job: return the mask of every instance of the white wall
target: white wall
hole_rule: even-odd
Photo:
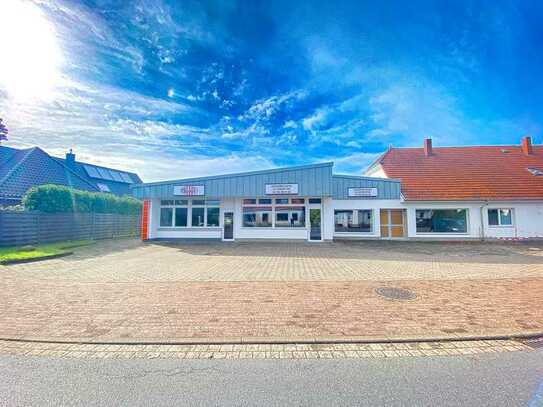
[[[405,208],[407,213],[407,236],[411,238],[432,240],[439,239],[477,239],[482,237],[481,208],[483,217],[484,233],[485,238],[524,238],[543,237],[543,200],[538,202],[517,202],[508,201],[487,203],[481,202],[449,202],[445,203],[429,202],[403,202],[399,200],[334,200],[330,198],[322,198],[322,231],[324,240],[331,240],[335,238],[380,238],[380,209],[400,209]],[[151,199],[150,204],[149,226],[148,231],[150,239],[159,238],[222,238],[223,212],[228,211],[234,211],[234,239],[294,239],[307,240],[309,235],[309,210],[306,211],[306,228],[243,228],[242,223],[242,199],[223,199],[221,203],[220,222],[220,228],[159,228],[160,210],[160,199]],[[456,209],[463,208],[468,209],[468,232],[464,234],[421,234],[416,232],[416,209]],[[369,233],[339,233],[334,231],[334,209],[373,209],[373,231]],[[509,227],[502,226],[498,227],[488,226],[487,208],[513,208],[513,226]]]
[[[543,237],[543,201],[531,203],[508,201],[486,203],[484,202],[449,202],[445,203],[427,202],[415,202],[403,203],[407,210],[408,237],[422,239],[471,239],[475,238],[479,239],[483,236],[487,238],[520,238]],[[468,232],[464,234],[416,233],[416,209],[460,209],[464,208],[468,210]],[[513,225],[509,227],[503,226],[488,226],[488,208],[509,208],[513,209]]]

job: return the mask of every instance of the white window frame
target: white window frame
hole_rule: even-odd
[[[514,227],[515,221],[515,217],[514,208],[510,208],[502,207],[497,208],[489,207],[491,208],[487,208],[487,224],[489,228],[509,228]],[[509,224],[502,224],[501,221],[500,211],[502,211],[503,210],[509,210],[511,215],[511,223]],[[496,225],[491,225],[489,221],[490,221],[489,211],[491,210],[497,210],[498,212],[498,224]]]
[[[221,201],[213,199],[208,200],[200,197],[197,197],[193,199],[182,198],[184,199],[160,199],[159,222],[159,229],[182,229],[195,228],[200,229],[204,228],[219,229],[221,228]],[[204,226],[192,226],[192,208],[194,207],[204,209]],[[175,216],[176,208],[187,208],[187,226],[175,226]],[[207,216],[208,208],[219,208],[219,226],[208,226]],[[173,211],[171,224],[168,226],[164,226],[160,224],[161,217],[160,215],[162,208],[172,208]],[[203,205],[193,205],[193,201],[198,201],[203,199],[206,203]],[[171,201],[174,203],[170,205],[163,205],[161,201]],[[175,201],[187,201],[186,205],[175,204]],[[215,202],[218,201],[218,205],[209,205],[208,202]]]
[[[418,208],[415,208],[415,231],[416,235],[430,236],[434,236],[436,235],[441,236],[445,236],[449,235],[454,236],[463,236],[470,235],[470,209],[465,207],[441,207],[437,208],[427,207],[422,207]],[[466,213],[466,232],[418,232],[417,227],[417,212],[422,210],[431,210],[435,211],[442,210],[464,210]]]
[[[333,212],[334,220],[334,234],[343,234],[347,235],[364,234],[373,234],[375,230],[375,210],[372,208],[343,208],[345,209],[339,208],[334,208]],[[369,211],[371,214],[371,220],[370,231],[364,232],[358,232],[340,231],[336,231],[336,211],[344,212],[349,211],[353,212],[354,217],[354,211]]]
[[[265,196],[263,197],[246,197],[241,199],[241,209],[242,215],[241,224],[241,228],[252,230],[261,230],[259,229],[267,230],[271,229],[292,230],[300,230],[307,229],[308,225],[308,199],[305,197],[293,196],[295,197],[273,196]],[[281,207],[304,207],[304,226],[276,226],[276,206]],[[271,218],[272,226],[262,226],[258,227],[244,226],[243,222],[244,208],[253,208],[257,209],[260,207],[271,207]],[[271,204],[259,204],[259,199],[270,199],[272,200]],[[284,204],[277,204],[275,199],[288,199],[288,203]],[[245,204],[244,199],[256,199],[256,204]],[[303,199],[305,203],[291,203],[291,199]],[[290,221],[290,214],[289,219]]]

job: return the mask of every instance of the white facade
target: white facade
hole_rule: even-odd
[[[276,239],[281,240],[309,240],[310,226],[309,218],[309,208],[321,208],[321,228],[322,240],[345,239],[376,239],[381,238],[380,210],[385,209],[405,209],[405,238],[429,240],[444,239],[460,240],[464,239],[523,238],[543,238],[543,201],[533,202],[504,201],[497,202],[407,202],[400,200],[357,199],[337,200],[327,197],[321,199],[321,204],[311,204],[305,199],[306,222],[304,227],[278,227],[274,223],[273,227],[243,227],[243,198],[228,198],[221,200],[220,208],[219,227],[195,227],[190,225],[185,227],[163,227],[159,226],[161,202],[158,198],[150,199],[149,239],[174,239],[178,238],[203,239],[223,239],[224,212],[234,212],[234,240]],[[416,211],[427,209],[433,210],[444,209],[465,209],[467,214],[467,225],[465,233],[429,233],[417,231]],[[335,231],[335,210],[372,210],[372,224],[371,231],[359,233]],[[511,224],[489,225],[489,211],[493,209],[511,210]]]
[[[533,202],[505,201],[479,202],[437,202],[404,202],[403,206],[407,208],[407,215],[408,237],[420,239],[450,239],[513,238],[538,238],[543,237],[543,201]],[[416,225],[416,209],[467,209],[467,232],[450,234],[432,233],[418,233]],[[488,209],[510,209],[512,213],[512,223],[508,225],[489,225]]]

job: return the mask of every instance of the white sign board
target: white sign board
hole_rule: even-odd
[[[265,184],[265,191],[266,195],[287,195],[298,194],[298,184],[277,183],[279,184]]]
[[[173,194],[175,195],[186,196],[202,196],[205,194],[205,190],[204,185],[184,185],[180,186],[174,186],[174,190]]]
[[[373,187],[354,187],[352,188],[348,188],[348,196],[351,197],[375,197],[379,194],[377,188]]]

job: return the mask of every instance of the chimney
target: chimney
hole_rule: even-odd
[[[531,137],[530,136],[526,136],[521,139],[521,149],[523,153],[527,155],[531,155],[533,153]]]
[[[67,153],[66,152],[65,160],[66,158],[66,163],[69,167],[70,166],[74,165],[75,161],[75,155],[72,151],[72,149],[69,149],[71,150]]]
[[[432,155],[432,141],[430,138],[426,138],[424,141],[424,152],[426,157],[428,157]]]

